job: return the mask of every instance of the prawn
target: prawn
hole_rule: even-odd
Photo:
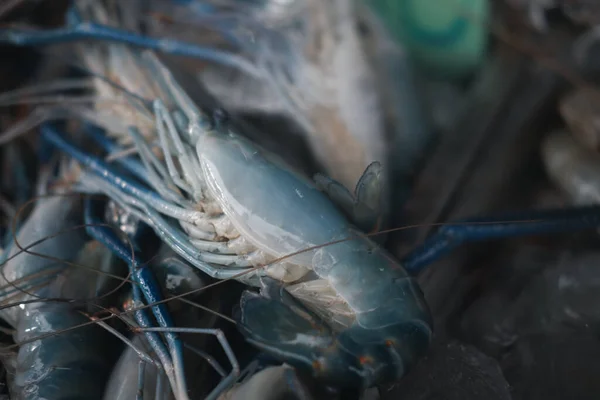
[[[5,353],[1,356],[15,370],[9,382],[12,399],[33,399],[100,398],[117,354],[112,350],[114,343],[111,336],[99,327],[91,326],[28,342],[32,338],[78,325],[88,320],[70,302],[34,302],[26,300],[64,297],[78,299],[96,297],[104,288],[98,275],[91,276],[89,271],[76,270],[57,264],[56,259],[66,260],[85,259],[88,264],[95,247],[81,232],[72,229],[78,222],[78,199],[51,197],[38,200],[33,211],[18,233],[17,240],[25,246],[62,230],[66,232],[34,246],[30,250],[52,258],[41,258],[37,254],[20,253],[16,245],[6,249],[3,256],[4,263],[0,280],[3,302],[22,294],[25,301],[20,307],[2,308],[0,315],[14,330],[14,338],[17,343],[24,342],[15,355]],[[109,272],[112,264],[108,262]]]

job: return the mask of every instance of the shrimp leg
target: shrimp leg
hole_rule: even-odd
[[[428,238],[418,247],[401,260],[402,264],[406,270],[412,273],[417,273],[434,261],[466,242],[482,241],[519,236],[571,232],[597,228],[600,224],[600,205],[565,209],[556,209],[505,214],[490,218],[474,218],[443,226],[433,235]]]
[[[142,160],[142,163],[131,157],[116,157],[115,162],[119,163],[127,170],[143,182],[154,187],[165,200],[170,200],[179,205],[184,205],[185,201],[182,197],[167,187],[174,182],[168,180],[165,172],[160,170],[156,171],[152,166],[160,169],[161,166],[155,158],[156,158],[150,150],[146,148],[142,148],[139,153]],[[118,153],[122,149],[104,135],[104,130],[90,123],[86,123],[84,132],[103,148],[108,153]],[[137,146],[140,135],[135,127],[130,127],[130,135],[134,140]]]
[[[230,278],[244,271],[251,266],[249,259],[252,255],[230,255],[213,253],[206,251],[198,251],[187,245],[189,241],[164,224],[156,214],[154,210],[181,221],[200,227],[210,227],[203,212],[192,210],[188,210],[175,205],[161,198],[156,192],[121,175],[100,160],[87,154],[63,138],[56,128],[49,125],[44,125],[41,130],[44,137],[50,142],[90,169],[93,173],[97,175],[119,192],[126,195],[147,210],[144,210],[152,216],[150,225],[156,230],[170,229],[171,238],[167,237],[160,232],[156,232],[168,242],[181,239],[182,243],[186,248],[185,253],[179,253],[194,265],[210,276],[220,279]],[[225,270],[214,267],[207,263],[215,263],[229,267]]]
[[[126,211],[130,212],[153,228],[158,236],[181,256],[197,268],[208,275],[216,279],[230,279],[247,270],[234,268],[222,270],[200,260],[196,249],[181,230],[172,227],[171,224],[150,207],[131,196],[124,195],[100,177],[89,175],[85,179],[92,182],[92,187],[95,187],[121,205]]]
[[[96,173],[104,175],[106,179],[113,183],[129,194],[138,197],[154,207],[162,210],[165,214],[177,219],[183,220],[194,224],[200,216],[201,212],[191,211],[176,206],[171,203],[164,200],[155,192],[137,183],[123,177],[99,159],[89,156],[61,137],[57,129],[49,125],[43,125],[41,129],[43,136],[50,142],[61,149]]]
[[[104,130],[90,123],[86,123],[85,126],[84,132],[108,153],[117,152],[118,146],[115,144],[104,135]],[[121,164],[137,178],[144,182],[144,183],[151,184],[152,182],[148,176],[148,174],[143,165],[136,160],[130,157],[118,157],[115,161]]]
[[[91,199],[87,197],[85,207],[85,220],[88,225],[86,229],[89,235],[104,245],[129,265],[132,277],[139,286],[133,284],[133,292],[135,303],[142,302],[142,295],[148,303],[154,303],[163,300],[158,283],[150,270],[139,265],[138,257],[134,257],[128,249],[112,230],[102,225],[102,220],[95,215],[95,205]],[[148,339],[163,363],[168,376],[174,369],[174,375],[171,376],[174,392],[179,394],[176,398],[187,399],[187,391],[183,369],[182,345],[178,337],[174,334],[169,332],[165,335],[169,349],[168,353],[172,358],[172,363],[165,353],[161,340],[149,334]],[[159,324],[164,327],[170,327],[174,324],[165,304],[160,304],[151,308]],[[143,317],[144,311],[136,312],[136,317],[143,327],[149,326],[147,317]]]
[[[223,332],[219,329],[191,328],[184,327],[182,328],[176,328],[161,327],[159,328],[140,328],[140,331],[145,332],[156,332],[179,333],[188,333],[207,334],[216,336],[230,363],[232,368],[231,372],[228,374],[206,398],[208,400],[215,400],[226,390],[232,386],[240,375],[240,368],[236,357]]]
[[[162,102],[158,98],[154,103],[154,109],[156,117],[157,128],[163,149],[168,148],[167,143],[164,122],[176,148],[177,155],[185,176],[185,181],[179,177],[174,165],[173,161],[168,151],[164,151],[168,169],[172,179],[177,181],[179,186],[189,192],[193,193],[195,198],[202,198],[202,185],[198,178],[194,172],[194,166],[192,162],[194,155],[186,152],[181,139],[177,133],[175,122]],[[186,182],[190,182],[191,188]]]

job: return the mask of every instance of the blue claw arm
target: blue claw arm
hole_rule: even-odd
[[[69,14],[69,26],[65,27],[40,31],[17,29],[0,29],[0,43],[4,43],[21,46],[35,46],[71,42],[85,40],[97,40],[127,44],[168,54],[199,59],[237,68],[249,73],[254,76],[260,76],[259,70],[251,63],[243,57],[236,54],[175,40],[154,38],[99,24],[81,21],[77,14]]]
[[[132,277],[139,285],[134,286],[140,289],[148,303],[152,303],[163,300],[160,288],[151,270],[140,265],[140,254],[136,251],[134,245],[134,252],[120,239],[117,236],[113,230],[107,227],[102,219],[98,217],[96,212],[94,212],[96,207],[92,199],[87,198],[85,204],[85,218],[86,224],[91,224],[85,228],[90,236],[104,245],[108,248],[118,257],[130,266]],[[165,305],[160,304],[152,307],[153,311],[158,314],[157,319],[161,319],[172,327],[172,320]]]
[[[122,176],[112,169],[105,163],[96,158],[85,153],[75,146],[63,138],[57,128],[50,124],[43,124],[40,129],[43,138],[50,143],[66,153],[98,175],[102,176],[111,183],[120,187],[127,193],[133,196],[142,197],[159,197],[156,193],[144,186]]]
[[[118,257],[128,264],[132,278],[137,283],[132,286],[135,303],[141,303],[143,296],[148,304],[156,303],[164,300],[159,286],[151,270],[140,265],[140,255],[136,251],[132,252],[130,248],[118,238],[114,231],[106,226],[98,215],[98,202],[86,197],[85,204],[85,219],[87,232],[93,238],[104,245]],[[168,344],[172,360],[177,371],[181,372],[183,368],[183,346],[176,333],[166,331],[165,336]],[[151,307],[154,316],[161,327],[173,328],[174,324],[166,305],[162,303]],[[158,334],[155,333],[147,337],[155,351],[167,352]],[[138,321],[143,323],[145,328],[151,327],[150,321],[143,309],[135,313]]]
[[[507,214],[491,218],[479,218],[466,220],[444,226],[426,240],[417,248],[402,259],[403,267],[414,275],[436,260],[464,243],[519,236],[547,234],[577,231],[584,229],[592,229],[600,226],[600,206],[587,206],[577,208],[522,212]]]
[[[102,129],[89,123],[85,125],[84,132],[108,153],[113,153],[119,151],[120,147],[107,137]],[[138,161],[131,157],[123,157],[117,159],[116,162],[121,164],[138,179],[150,185],[151,183],[148,179],[148,175],[143,165]]]
[[[124,260],[123,252],[127,253],[127,249],[116,236],[114,232],[105,226],[100,226],[105,224],[102,220],[95,215],[92,200],[88,198],[85,205],[84,216],[86,225],[86,231],[89,236],[101,243],[105,246],[120,258]],[[153,332],[147,332],[145,335],[150,345],[161,361],[171,359],[167,349],[158,334]],[[138,324],[143,327],[151,327],[152,323],[147,313],[143,309],[133,313]],[[142,302],[142,295],[138,285],[134,283],[132,290],[134,300],[137,304]],[[135,283],[139,282],[133,277]],[[129,252],[129,258],[131,258],[131,253]]]

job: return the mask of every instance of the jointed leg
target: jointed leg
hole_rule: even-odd
[[[195,223],[203,218],[203,213],[198,211],[185,209],[174,205],[161,198],[157,193],[147,188],[120,175],[114,171],[103,161],[84,152],[62,137],[60,131],[49,124],[44,124],[41,129],[41,133],[45,139],[97,174],[104,177],[105,180],[129,195],[136,197],[142,200],[150,206],[173,218],[186,221],[191,223]]]
[[[202,179],[198,176],[200,171],[194,170],[194,165],[191,160],[185,146],[180,137],[174,122],[169,112],[160,100],[154,101],[154,110],[156,117],[157,128],[163,150],[164,156],[167,162],[167,166],[173,179],[181,180],[171,158],[171,154],[166,135],[163,123],[165,123],[172,142],[175,146],[176,151],[181,168],[186,179],[185,185],[189,187],[187,191],[193,195],[194,199],[198,200],[202,198]]]
[[[179,229],[174,227],[157,212],[142,201],[134,197],[123,194],[106,182],[101,178],[90,175],[85,179],[89,186],[104,193],[120,205],[153,228],[156,234],[178,254],[193,265],[208,275],[216,279],[230,279],[248,271],[248,268],[223,268],[216,267],[203,260],[203,254],[192,244],[187,236]],[[260,273],[262,271],[258,271],[247,275]]]
[[[228,359],[231,365],[232,369],[229,375],[227,375],[207,397],[206,399],[217,399],[223,392],[234,384],[240,374],[240,369],[239,364],[235,355],[225,336],[221,330],[217,329],[189,328],[141,328],[141,332],[161,332],[184,333],[190,333],[207,334],[216,336]]]
[[[85,222],[90,225],[86,228],[89,235],[107,247],[117,256],[129,265],[132,278],[137,283],[132,286],[135,303],[142,303],[142,297],[150,304],[163,300],[160,289],[151,270],[140,266],[139,254],[132,254],[125,244],[118,238],[113,230],[105,226],[101,226],[104,222],[96,216],[98,211],[94,201],[88,198],[85,207]],[[183,369],[182,346],[178,336],[168,331],[165,336],[168,345],[170,358],[162,357],[163,364],[172,360],[172,365],[165,366],[165,370],[168,374],[171,367],[174,372],[174,392],[179,394],[178,398],[187,399],[187,391]],[[156,319],[161,326],[170,328],[174,325],[165,304],[159,304],[151,308]],[[138,323],[145,327],[149,326],[149,319],[145,316],[145,309],[135,313],[139,318]],[[164,348],[155,342],[151,342],[160,359],[160,352],[164,352]],[[148,340],[154,340],[150,336]]]
[[[181,206],[190,206],[180,194],[176,187],[175,183],[154,154],[149,147],[147,143],[135,127],[131,127],[129,130],[130,135],[138,151],[138,153],[147,171],[149,184],[163,196],[163,198],[168,199]]]

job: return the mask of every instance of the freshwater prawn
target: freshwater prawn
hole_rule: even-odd
[[[38,240],[62,230],[63,233],[30,248],[36,253],[20,253],[20,249],[14,244],[7,248],[2,254],[3,266],[0,281],[2,288],[1,296],[5,303],[19,296],[24,303],[19,307],[2,308],[0,315],[14,330],[13,337],[17,343],[23,343],[16,354],[3,352],[2,359],[11,371],[9,382],[11,399],[33,399],[100,398],[117,354],[114,350],[114,339],[100,327],[92,326],[58,335],[32,340],[39,336],[81,324],[88,319],[70,302],[34,302],[26,300],[67,298],[81,301],[109,293],[107,282],[102,272],[115,272],[115,263],[100,262],[106,258],[107,252],[97,251],[102,248],[96,243],[90,242],[81,231],[70,229],[78,225],[80,202],[75,198],[54,197],[38,199],[32,212],[17,234],[17,240],[24,245],[33,244]],[[56,260],[83,261],[83,265],[91,265],[97,272],[69,268]]]

